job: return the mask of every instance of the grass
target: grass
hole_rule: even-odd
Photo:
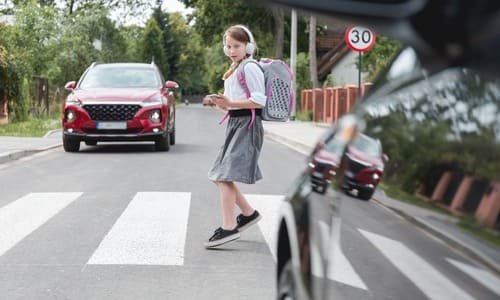
[[[399,188],[393,185],[382,182],[378,186],[389,196],[394,199],[401,201],[420,207],[432,210],[444,214],[451,215],[451,213],[435,203],[436,202],[428,202],[421,199],[413,195],[407,193],[403,191]]]
[[[312,112],[308,111],[309,112],[296,111],[296,116],[295,116],[297,120],[304,121],[311,121],[312,119]]]
[[[473,235],[483,240],[500,249],[500,231],[488,228],[487,228],[477,223],[473,218],[469,217],[460,217],[459,220],[458,226],[461,230]]]
[[[49,118],[41,119],[30,117],[26,121],[11,123],[3,125],[0,125],[0,136],[8,136],[31,137],[43,137],[48,131],[61,128],[61,123],[60,119],[55,119]]]
[[[477,238],[490,244],[495,247],[500,248],[500,233],[498,229],[492,229],[477,223],[475,219],[471,216],[455,216],[458,220],[457,227],[461,230]],[[390,197],[396,200],[402,201],[413,205],[428,209],[451,216],[451,212],[443,208],[434,202],[428,202],[405,192],[395,186],[382,182],[378,186]]]

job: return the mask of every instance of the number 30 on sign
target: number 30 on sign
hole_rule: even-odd
[[[360,26],[353,26],[348,28],[345,32],[345,40],[348,46],[353,50],[359,52],[365,52],[370,50],[374,45],[376,40],[376,36],[374,32],[367,28]]]

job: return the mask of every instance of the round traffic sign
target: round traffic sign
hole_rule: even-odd
[[[371,49],[374,45],[376,40],[376,36],[374,32],[367,28],[360,26],[353,26],[346,29],[345,34],[345,40],[347,44],[352,50],[360,52],[365,52]]]

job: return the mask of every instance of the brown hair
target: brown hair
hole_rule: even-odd
[[[245,43],[250,43],[250,37],[245,31],[245,30],[240,27],[242,25],[233,25],[226,30],[223,37],[223,43],[225,48],[225,41],[227,36],[228,36],[240,42]],[[232,75],[237,68],[239,64],[239,62],[236,64],[232,64],[230,68],[225,72],[223,76],[223,80],[225,80]],[[254,53],[257,49],[256,45],[255,40],[254,43],[255,48]],[[250,54],[246,54],[246,58],[250,56]]]

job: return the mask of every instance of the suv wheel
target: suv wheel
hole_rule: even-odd
[[[167,130],[164,136],[163,134],[159,139],[155,141],[155,150],[158,151],[169,151],[170,149],[170,144],[169,139],[170,135]]]
[[[65,136],[63,136],[63,147],[66,152],[78,152],[80,147],[80,141],[77,140],[73,140]]]
[[[175,112],[174,115],[174,120],[171,126],[172,129],[171,130],[169,133],[170,145],[175,145]]]
[[[278,300],[288,300],[297,299],[296,284],[294,279],[293,268],[292,264],[291,259],[286,262],[283,268],[279,277],[278,290]]]
[[[360,191],[359,196],[360,199],[367,201],[369,201],[372,197],[374,193],[374,190],[366,189],[368,190],[364,190]]]

